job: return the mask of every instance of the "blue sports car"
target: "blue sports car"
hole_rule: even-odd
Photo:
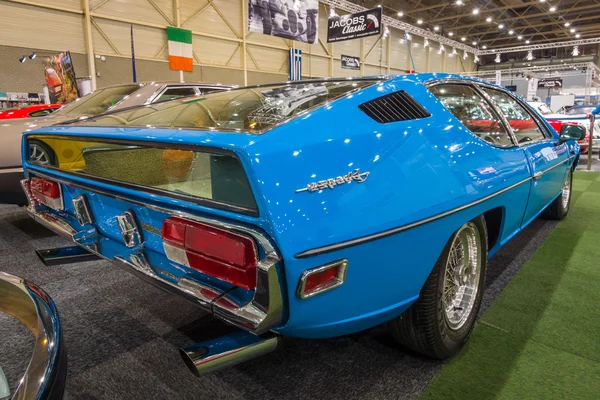
[[[388,323],[393,336],[404,345],[436,359],[455,355],[470,335],[481,301],[488,258],[540,214],[552,219],[564,218],[570,206],[572,174],[580,156],[577,141],[586,133],[580,126],[565,126],[559,134],[525,102],[504,89],[479,81],[445,73],[361,78],[313,80],[247,87],[108,113],[27,133],[23,140],[24,189],[30,202],[28,211],[36,221],[72,239],[77,246],[56,251],[76,258],[79,248],[112,261],[151,282],[187,298],[222,321],[239,328],[234,334],[181,349],[181,354],[192,371],[199,375],[275,350],[280,336],[319,338],[343,335]],[[43,165],[29,158],[28,145],[32,141],[75,142],[83,161],[75,164],[57,162]]]

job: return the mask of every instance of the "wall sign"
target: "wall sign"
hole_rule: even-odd
[[[318,9],[319,5],[318,0],[280,0],[276,1],[256,0],[248,0],[248,30],[251,32],[256,32],[312,44],[316,43],[318,36]]]
[[[341,55],[341,68],[346,69],[356,70],[360,70],[360,58],[358,57],[343,55]]]
[[[562,78],[543,78],[538,80],[538,88],[562,88],[563,81]]]
[[[504,87],[509,91],[514,92],[518,91],[517,90],[517,86],[515,85],[508,85]]]
[[[381,25],[382,11],[379,7],[374,9],[347,15],[329,17],[328,22],[328,27],[327,42],[336,42],[360,38],[373,35],[379,35],[381,32]]]

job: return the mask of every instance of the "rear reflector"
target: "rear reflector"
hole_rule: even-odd
[[[164,242],[165,253],[170,260],[187,266],[191,268],[245,289],[252,289],[256,287],[256,265],[258,258],[256,247],[252,238],[187,219],[176,217],[168,217],[163,223],[162,235]]]
[[[348,265],[348,261],[344,259],[329,264],[305,271],[301,276],[297,291],[297,296],[304,299],[340,286],[344,283]]]
[[[44,204],[49,207],[58,210],[62,210],[63,206],[62,195],[60,185],[59,183],[45,178],[33,177],[30,181],[29,188],[31,191],[31,197],[40,203]]]

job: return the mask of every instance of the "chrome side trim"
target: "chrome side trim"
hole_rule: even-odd
[[[67,368],[66,352],[62,336],[62,328],[56,306],[50,297],[40,288],[34,284],[23,279],[0,271],[0,312],[13,316],[24,324],[35,336],[34,346],[29,365],[18,387],[13,395],[12,399],[57,399],[62,398],[65,386]]]
[[[296,258],[305,258],[327,253],[367,242],[385,237],[417,227],[434,221],[482,203],[490,199],[506,192],[531,180],[531,176],[514,184],[480,199],[467,204],[417,221],[384,231],[354,239],[348,240],[343,242],[307,250],[299,253],[294,256]]]

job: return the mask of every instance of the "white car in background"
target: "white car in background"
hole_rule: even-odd
[[[566,110],[564,114],[554,113],[545,103],[537,102],[529,102],[529,104],[545,118],[550,122],[555,121],[569,122],[585,126],[589,133],[590,127],[589,121],[587,114],[594,110],[596,106],[590,105],[575,105]],[[600,143],[600,116],[597,116],[594,126],[594,143]]]

